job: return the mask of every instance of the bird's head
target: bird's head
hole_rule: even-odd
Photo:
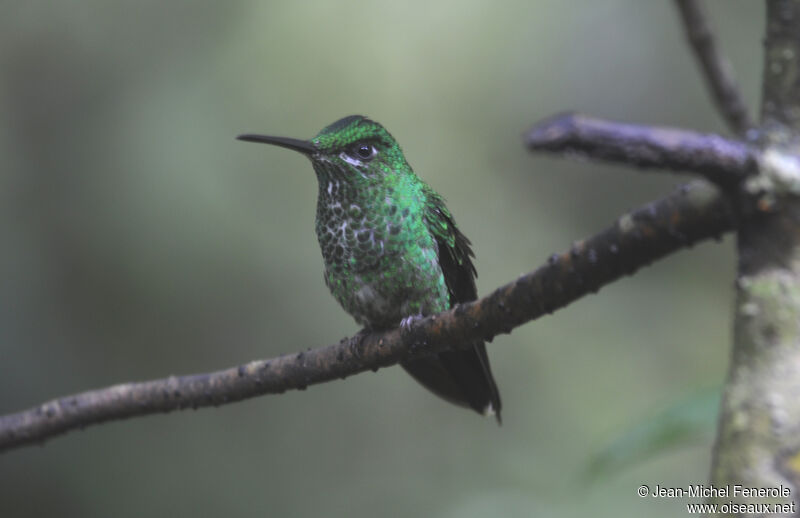
[[[381,124],[359,115],[353,115],[343,118],[322,129],[317,135],[309,140],[251,134],[239,135],[238,140],[270,144],[294,150],[307,156],[312,162],[320,180],[332,179],[356,182],[365,181],[371,182],[383,180],[393,175],[413,174],[404,157],[399,145],[391,135]]]

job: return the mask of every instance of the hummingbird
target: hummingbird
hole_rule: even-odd
[[[351,115],[330,124],[309,140],[253,134],[239,135],[238,140],[275,145],[301,153],[310,159],[318,181],[318,194],[315,227],[324,262],[324,280],[335,299],[367,332],[408,326],[416,319],[450,309],[457,304],[477,299],[471,243],[457,226],[442,197],[415,174],[397,142],[381,124],[360,115]],[[468,346],[400,363],[402,367],[423,386],[449,402],[495,417],[500,424],[501,401],[483,341],[477,340]]]

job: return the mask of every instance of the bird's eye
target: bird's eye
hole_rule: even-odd
[[[365,143],[358,143],[353,146],[350,155],[364,161],[373,159],[377,154],[377,150],[374,145],[369,144]]]

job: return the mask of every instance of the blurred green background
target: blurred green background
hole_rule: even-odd
[[[3,2],[0,39],[0,413],[17,411],[53,397],[119,382],[214,370],[254,359],[331,343],[359,329],[326,291],[313,225],[317,184],[308,161],[288,151],[236,142],[238,132],[260,132],[307,138],[343,115],[362,113],[384,123],[402,145],[416,172],[444,195],[460,226],[474,243],[481,295],[544,262],[549,255],[611,223],[620,213],[669,191],[679,178],[530,154],[521,146],[523,130],[554,112],[573,110],[629,121],[725,131],[707,96],[671,2],[603,1],[282,2],[170,0],[44,2]],[[7,516],[353,516],[673,516],[684,512],[683,501],[637,498],[638,484],[672,486],[706,482],[714,430],[710,426],[668,451],[601,473],[591,484],[583,477],[593,457],[628,430],[698,390],[721,384],[727,367],[735,258],[730,237],[668,258],[548,317],[497,338],[489,348],[504,403],[504,426],[439,401],[396,367],[294,392],[212,409],[161,415],[102,425],[0,456],[0,514]],[[708,5],[723,46],[733,61],[749,103],[756,107],[760,84],[763,4],[745,0],[718,0]]]

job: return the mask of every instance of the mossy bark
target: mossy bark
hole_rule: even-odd
[[[712,471],[712,483],[719,487],[739,485],[747,487],[789,487],[790,497],[777,501],[792,502],[800,496],[800,204],[795,193],[786,192],[775,198],[771,211],[744,220],[737,234],[739,261],[734,320],[734,339],[730,370],[723,399]],[[761,145],[795,155],[800,153],[800,0],[767,0],[767,21],[761,123],[761,128],[753,135]],[[716,502],[767,503],[768,499],[735,497],[731,495]]]

